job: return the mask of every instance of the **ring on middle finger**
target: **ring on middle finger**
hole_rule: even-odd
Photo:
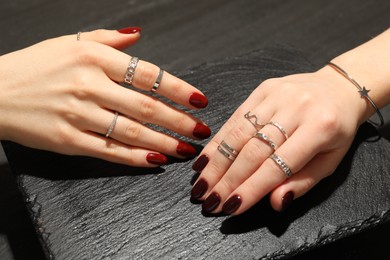
[[[266,136],[265,134],[259,132],[255,134],[254,137],[262,141],[264,141],[275,151],[277,147],[275,143]]]

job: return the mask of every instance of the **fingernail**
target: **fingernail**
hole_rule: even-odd
[[[294,198],[294,193],[291,191],[287,192],[282,198],[282,202],[280,212],[282,212],[286,210],[292,203]]]
[[[177,147],[176,152],[181,155],[187,157],[194,157],[196,155],[196,151],[195,148],[188,144],[184,142],[180,141]]]
[[[229,215],[235,212],[240,206],[242,202],[241,197],[238,195],[234,195],[225,202],[222,208],[222,211],[227,214],[229,214]]]
[[[204,154],[200,156],[195,162],[192,167],[193,170],[199,173],[203,170],[208,163],[209,161],[209,159],[207,155]]]
[[[119,33],[126,34],[134,34],[140,32],[141,32],[141,28],[139,27],[128,27],[124,28],[117,30]]]
[[[212,211],[216,208],[217,208],[220,203],[221,199],[219,194],[215,192],[213,193],[207,197],[207,199],[203,202],[202,206],[202,209],[203,211],[208,213]]]
[[[191,192],[191,198],[196,199],[198,199],[203,196],[206,192],[208,188],[208,184],[204,179],[200,179],[195,185],[192,189]]]
[[[146,158],[148,162],[154,164],[159,165],[163,165],[167,163],[168,161],[167,157],[165,155],[157,153],[151,153],[147,154]]]
[[[206,139],[211,136],[211,131],[209,127],[201,123],[197,123],[193,131],[193,136],[194,136],[200,139]]]
[[[208,99],[203,95],[198,93],[194,93],[190,96],[189,103],[195,107],[200,108],[205,108],[208,104]]]

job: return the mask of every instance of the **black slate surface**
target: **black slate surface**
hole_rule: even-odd
[[[390,1],[386,0],[369,1],[365,0],[337,0],[333,1],[313,0],[290,1],[286,0],[257,0],[235,1],[213,0],[206,1],[190,0],[183,1],[175,0],[144,1],[140,0],[118,0],[114,1],[100,0],[89,1],[69,0],[52,1],[48,0],[24,0],[12,1],[0,0],[0,27],[2,31],[0,39],[0,54],[28,46],[46,38],[97,28],[120,28],[132,25],[142,26],[143,30],[140,43],[125,51],[160,65],[170,71],[184,71],[199,64],[239,55],[274,43],[290,45],[302,51],[317,69],[331,58],[370,39],[390,26],[388,15],[390,11]],[[0,259],[39,259],[42,254],[38,247],[34,232],[23,204],[22,197],[16,186],[4,156],[0,153]],[[301,255],[300,259],[387,259],[390,224],[389,223],[346,238]],[[13,157],[13,165],[25,164],[23,158]],[[381,133],[390,134],[389,125]],[[38,196],[34,206],[39,208],[40,200]],[[20,151],[15,147],[15,154]]]
[[[351,149],[337,170],[335,174],[323,181],[305,196],[295,201],[292,207],[283,214],[276,213],[270,208],[267,197],[242,216],[232,218],[224,216],[202,216],[199,205],[189,200],[189,192],[196,175],[191,169],[192,161],[176,162],[156,170],[132,168],[89,158],[64,156],[30,149],[8,142],[4,145],[14,173],[18,174],[21,187],[29,201],[30,209],[48,255],[60,259],[178,259],[271,259],[286,258],[388,222],[390,218],[390,142],[379,136],[372,126],[365,124],[361,128]],[[210,106],[204,111],[194,113],[205,119],[214,133],[252,90],[264,79],[313,69],[311,65],[296,51],[279,46],[213,64],[206,64],[179,76],[202,89],[210,100]]]

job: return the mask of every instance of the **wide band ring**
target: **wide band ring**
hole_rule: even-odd
[[[238,155],[238,152],[230,146],[224,141],[223,140],[217,148],[218,151],[224,156],[230,160],[234,161],[235,160],[237,155]]]
[[[265,134],[259,132],[255,134],[254,137],[261,140],[266,142],[273,150],[276,150],[277,147],[275,143],[266,136]]]
[[[283,127],[277,123],[272,121],[271,120],[268,124],[267,122],[267,125],[271,125],[274,126],[279,129],[279,130],[284,136],[286,140],[289,138],[287,133]]]
[[[291,170],[284,160],[279,156],[275,154],[272,154],[268,157],[271,159],[275,162],[284,173],[287,178],[291,177],[292,176],[292,172]]]
[[[107,137],[108,138],[112,133],[114,129],[115,128],[119,113],[117,112],[116,111],[113,119],[105,135],[105,137]]]
[[[258,117],[255,115],[251,115],[249,110],[244,116],[255,128],[257,132],[258,131],[263,127],[267,124],[259,123],[258,121]]]
[[[159,86],[163,76],[164,70],[160,68],[159,73],[155,82],[153,86],[152,87],[151,91],[154,92],[156,92]]]
[[[129,85],[132,85],[133,81],[133,80],[135,73],[136,68],[139,61],[139,58],[137,57],[131,57],[131,59],[126,71],[124,78],[124,82]]]

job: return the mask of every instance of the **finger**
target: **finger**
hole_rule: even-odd
[[[118,82],[124,82],[128,67],[131,60],[131,57],[122,52],[114,50],[103,45],[97,44],[93,45],[89,44],[87,45],[78,45],[79,49],[80,49],[78,55],[80,61],[88,64],[92,64],[102,69],[107,76],[113,81]],[[177,103],[192,109],[207,107],[208,101],[201,91],[184,81],[164,71],[159,86],[156,92],[161,95]],[[159,67],[148,62],[140,60],[137,64],[132,82],[132,85],[140,89],[147,91],[151,91],[156,81],[159,74]]]
[[[93,132],[99,133],[104,136],[109,132],[109,137],[114,139],[122,143],[135,147],[139,147],[155,151],[180,158],[193,157],[195,154],[195,149],[187,143],[178,140],[172,137],[153,130],[140,123],[130,119],[122,115],[115,116],[113,112],[101,109],[96,112],[94,117],[90,117],[80,120],[80,124],[86,129]]]
[[[112,30],[100,29],[88,32],[80,32],[79,35],[71,35],[65,36],[72,40],[77,40],[79,36],[79,41],[92,41],[96,42],[121,50],[126,48],[136,43],[140,38],[141,34],[141,28],[137,27],[130,27],[117,30]]]
[[[286,132],[285,128],[280,128],[280,129],[270,124],[266,124],[256,135],[247,142],[236,159],[225,174],[222,177],[210,192],[206,195],[207,197],[202,206],[203,211],[211,213],[212,212],[220,212],[222,209],[221,201],[225,201],[229,195],[250,177],[276,149],[279,146],[285,141],[285,136],[279,131],[281,129]],[[287,133],[291,133],[296,127],[297,123],[289,124],[286,123],[287,127]],[[277,126],[281,127],[278,123]],[[220,200],[218,203],[217,198]],[[260,135],[263,138],[259,138]]]
[[[107,85],[99,88],[98,92],[90,93],[90,94],[95,96],[98,104],[113,111],[117,111],[122,114],[145,123],[149,123],[161,126],[165,128],[185,136],[195,139],[207,139],[211,134],[211,130],[202,121],[183,111],[169,105],[156,98],[128,89],[122,87],[112,82],[107,82]]]
[[[241,122],[243,115],[250,111],[254,104],[253,100],[261,101],[263,99],[259,91],[254,91],[250,97],[238,107],[232,115],[224,124],[221,128],[214,136],[210,142],[204,147],[199,157],[195,162],[192,167],[196,172],[201,173],[208,163],[210,159],[210,155],[214,153],[221,142],[226,135],[235,127]]]
[[[319,154],[312,159],[304,168],[294,175],[272,191],[270,198],[271,206],[277,211],[281,212],[285,210],[290,206],[294,199],[298,198],[302,196],[310,190],[319,182],[333,173],[342,159],[345,152],[344,150],[339,150],[337,151],[331,152],[324,154]]]
[[[248,141],[258,131],[252,121],[246,118],[242,114],[238,118],[236,123],[232,120],[235,126],[231,130],[224,138],[217,143],[215,137],[213,140],[208,146],[209,151],[210,151],[207,165],[203,166],[203,170],[199,168],[199,166],[195,165],[194,169],[202,170],[202,172],[192,190],[191,195],[193,199],[204,200],[213,188],[221,179],[232,164],[234,160],[241,158],[240,151]],[[236,154],[231,154],[228,150],[234,150]],[[205,207],[205,211],[212,211],[209,207]],[[260,119],[253,113],[252,115],[258,120]],[[205,160],[205,156],[200,161]],[[269,112],[265,112],[266,115]]]
[[[143,167],[156,167],[167,163],[168,159],[163,155],[149,150],[136,147],[132,147],[119,142],[113,139],[107,138],[91,132],[79,132],[74,138],[71,144],[67,143],[71,150],[67,151],[70,154],[80,155],[94,157],[109,161],[116,163],[125,164],[130,166]]]
[[[286,180],[286,174],[278,164],[271,159],[266,159],[259,169],[241,184],[237,189],[233,191],[229,197],[224,203],[222,210],[226,213],[236,215],[242,213],[251,207],[267,194]],[[322,136],[318,136],[318,132],[315,128],[307,127],[302,127],[297,129],[294,133],[275,153],[281,158],[291,171],[292,173],[296,173],[301,169],[319,152],[321,147],[325,141]],[[314,136],[319,137],[314,141],[307,136]]]
[[[205,108],[208,104],[208,100],[201,91],[194,87],[188,83],[172,75],[168,72],[164,71],[161,77],[158,88],[155,91],[156,93],[169,99],[177,103],[192,109]],[[144,61],[140,60],[136,68],[132,85],[140,89],[147,91],[152,91],[153,86],[157,83],[160,71],[159,67],[151,63]]]

